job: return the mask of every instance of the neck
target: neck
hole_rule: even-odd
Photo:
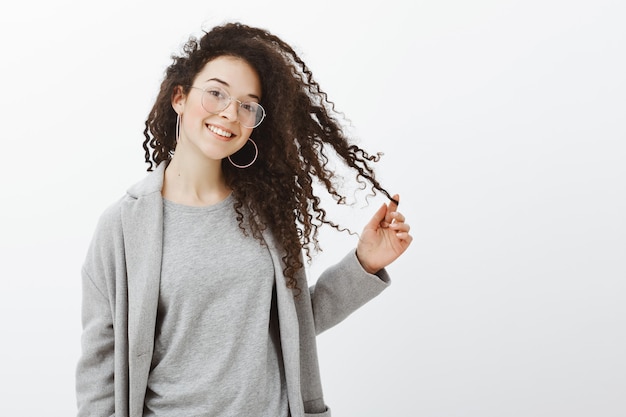
[[[162,193],[163,197],[176,203],[193,206],[205,206],[215,204],[225,199],[231,192],[225,183],[220,160],[212,160],[196,157],[191,154],[187,156],[181,147],[172,158],[166,169]]]

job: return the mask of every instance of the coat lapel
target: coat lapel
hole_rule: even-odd
[[[161,193],[165,164],[162,164],[142,182],[128,190],[131,197],[122,207],[122,224],[124,235],[124,247],[126,256],[128,289],[128,332],[129,354],[129,416],[142,416],[146,389],[153,351],[159,292],[163,237],[163,205]]]
[[[288,392],[288,396],[291,416],[304,416],[303,402],[300,388],[301,384],[300,365],[300,354],[299,350],[300,340],[298,318],[294,301],[294,295],[291,289],[287,288],[285,278],[283,274],[283,263],[280,255],[282,251],[277,245],[271,233],[267,230],[263,233],[263,237],[268,247],[274,266],[278,316],[283,361]]]

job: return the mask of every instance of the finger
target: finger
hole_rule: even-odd
[[[389,203],[389,210],[394,212],[397,211],[398,206],[400,201],[400,198],[399,194],[394,194],[396,195],[393,195],[391,200]]]
[[[395,204],[396,207],[396,209],[399,204],[399,196],[400,195],[396,194],[392,196],[387,197],[389,198],[391,203]]]
[[[389,227],[393,229],[397,232],[406,232],[410,231],[410,225],[406,223],[402,223],[394,222]]]
[[[413,238],[408,232],[398,232],[400,233],[396,233],[396,238],[401,241],[408,245],[412,242]]]
[[[385,222],[390,224],[393,220],[392,216],[390,214],[397,211],[400,199],[399,194],[392,195],[393,199],[394,200],[390,201],[390,202],[388,206],[387,215],[385,219]]]
[[[402,213],[398,212],[392,212],[388,215],[396,221],[393,223],[400,223],[405,222],[406,218],[405,217]]]

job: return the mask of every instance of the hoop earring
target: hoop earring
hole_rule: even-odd
[[[176,124],[175,139],[176,143],[178,143],[180,136],[180,130],[181,114],[177,114]]]
[[[180,127],[181,115],[177,114],[176,124],[175,137],[175,146],[177,145],[179,140],[180,134]],[[169,157],[172,158],[175,152],[175,147],[174,149],[170,149],[168,152]]]
[[[253,160],[249,163],[245,165],[239,165],[234,162],[232,160],[230,155],[229,154],[228,159],[232,165],[236,167],[241,169],[246,168],[252,165],[256,160],[258,156],[258,148],[255,142],[250,138],[247,140],[252,143],[254,147],[255,151],[255,154]]]

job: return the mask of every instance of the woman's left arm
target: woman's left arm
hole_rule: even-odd
[[[357,245],[357,250],[348,254],[338,263],[326,269],[310,289],[311,302],[317,335],[334,326],[388,287],[390,283],[390,278],[385,268],[405,251],[411,242],[412,238],[409,233],[409,227],[403,215],[397,211],[397,204],[393,202],[388,205],[383,205],[375,214],[365,227]],[[394,199],[398,198],[397,194]]]

